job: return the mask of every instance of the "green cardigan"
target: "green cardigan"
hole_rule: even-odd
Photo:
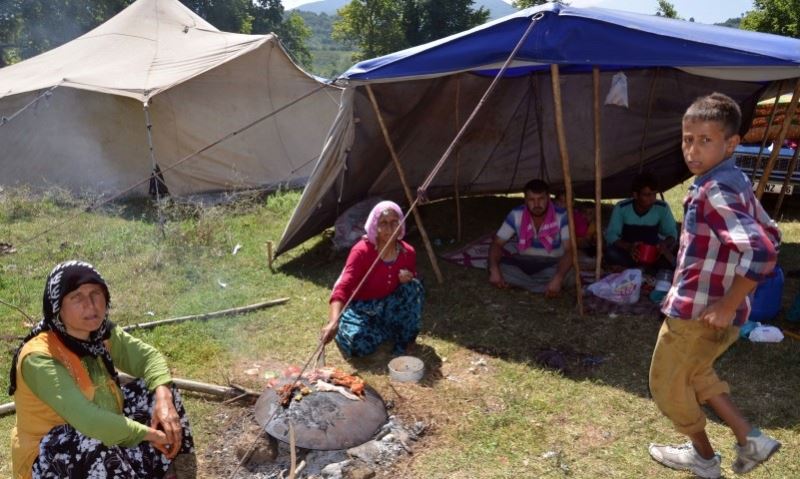
[[[107,446],[118,445],[125,447],[135,446],[144,440],[148,427],[124,416],[110,387],[109,375],[101,359],[88,356],[80,359],[96,388],[94,399],[90,401],[84,396],[65,366],[52,358],[38,353],[31,353],[24,358],[21,369],[24,381],[37,396],[80,433],[100,441]],[[125,332],[118,326],[111,331],[110,346],[112,359],[117,369],[144,379],[150,392],[160,385],[168,384],[172,380],[164,357],[155,348]]]

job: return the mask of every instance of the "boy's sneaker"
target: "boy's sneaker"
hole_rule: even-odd
[[[752,437],[748,436],[746,446],[733,445],[738,456],[732,465],[733,471],[738,474],[743,474],[748,472],[763,462],[767,461],[773,454],[779,450],[781,446],[780,442],[762,432],[758,436]]]
[[[720,457],[717,453],[712,459],[705,459],[699,455],[691,442],[679,445],[665,445],[651,444],[649,447],[649,453],[653,459],[663,465],[673,469],[689,471],[702,478],[715,479],[721,477]]]

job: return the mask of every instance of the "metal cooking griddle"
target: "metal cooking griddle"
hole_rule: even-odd
[[[332,450],[345,449],[362,444],[370,440],[387,419],[385,404],[379,394],[369,386],[365,386],[365,396],[363,400],[351,400],[336,392],[319,392],[304,379],[299,382],[311,388],[312,392],[299,401],[292,400],[289,406],[285,408],[280,405],[277,389],[286,384],[291,383],[292,379],[283,379],[275,386],[264,391],[256,402],[255,409],[256,420],[267,433],[281,441],[289,443],[289,423],[294,425],[296,446],[307,449],[320,450]],[[275,417],[267,423],[277,409]]]

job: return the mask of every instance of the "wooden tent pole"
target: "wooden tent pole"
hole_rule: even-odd
[[[660,70],[656,68],[650,87],[646,117],[640,145],[640,156],[639,173],[642,173],[643,169],[645,145],[652,113],[652,107],[654,98],[656,81],[657,81]]]
[[[413,212],[416,224],[419,230],[433,268],[436,277],[439,284],[443,284],[443,277],[430,241],[417,208],[413,207],[414,199],[406,179],[405,175],[383,119],[381,112],[373,91],[370,85],[366,85],[366,89],[377,118],[381,130],[386,144],[402,184],[408,202]]]
[[[780,194],[775,206],[772,217],[777,218],[785,198],[786,191],[796,169],[798,157],[800,153],[800,146],[796,148],[787,168]]]
[[[579,260],[578,262],[577,239],[575,233],[575,225],[573,213],[573,198],[572,183],[569,165],[569,159],[563,120],[562,99],[561,95],[559,66],[556,64],[551,64],[551,76],[553,95],[555,110],[555,119],[558,143],[561,159],[564,178],[568,218],[573,264],[575,275],[576,292],[579,314],[584,316]]]
[[[601,150],[600,80],[600,72],[598,67],[593,67],[593,92],[594,100],[593,104],[594,116],[595,184],[595,228],[597,232],[596,249],[595,281],[599,281],[602,273],[601,268],[603,245],[603,240],[601,232],[602,218],[601,204],[602,194],[602,173]]]
[[[754,163],[751,180],[754,184],[757,176],[757,170],[761,160],[762,155],[769,137],[769,133],[774,121],[776,114],[782,89],[784,84],[784,80],[780,80],[777,86],[777,93],[770,114],[762,140],[757,157]]]
[[[784,120],[778,137],[773,147],[773,150],[763,171],[756,190],[756,197],[760,200],[763,194],[770,175],[777,159],[780,153],[781,148],[788,132],[797,104],[800,99],[800,77],[796,82],[792,97],[790,103],[787,108]]]
[[[460,147],[456,154],[454,187],[457,222],[457,241],[461,242],[462,236],[462,228],[461,217],[459,184],[460,166]],[[460,74],[456,78],[455,116],[455,129],[457,134],[460,127]]]

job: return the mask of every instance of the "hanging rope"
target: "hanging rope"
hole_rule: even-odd
[[[424,197],[428,188],[456,146],[494,90],[522,46],[538,21],[545,16],[543,13],[537,13],[531,17],[531,22],[496,76],[483,96],[458,133],[426,179],[420,187],[418,191],[418,197]]]
[[[266,120],[319,91],[327,86],[327,84],[322,84],[316,88],[273,111],[251,122],[239,129],[228,134],[206,146],[190,154],[178,161],[162,170],[162,174],[174,169],[199,155],[241,133]],[[114,200],[119,198],[147,182],[150,181],[151,175],[147,177],[116,194],[106,199],[92,205],[88,207],[83,211],[68,216],[64,220],[57,222],[50,227],[21,241],[19,245],[24,245],[33,241],[73,220],[84,212],[90,212]]]
[[[160,194],[160,185],[162,174],[158,166],[155,156],[152,138],[152,125],[149,112],[149,101],[144,103],[143,107],[144,112],[149,154],[152,166],[151,181],[151,187],[155,192],[158,215],[158,225],[162,238],[166,237],[164,226],[165,222],[163,212],[163,207]]]
[[[42,98],[49,97],[53,94],[51,93],[60,85],[56,85],[46,90],[35,98],[35,99],[28,103],[19,110],[12,114],[11,116],[7,117],[6,116],[0,117],[0,127],[4,126],[12,121],[20,114],[26,110],[30,107],[38,103]]]

